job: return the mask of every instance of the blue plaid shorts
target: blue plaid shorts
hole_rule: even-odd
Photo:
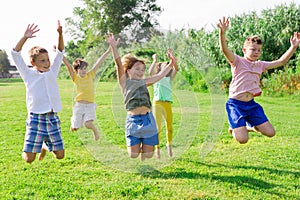
[[[45,143],[49,151],[54,151],[63,150],[64,146],[61,134],[60,123],[61,123],[57,113],[52,112],[44,114],[38,114],[30,113],[26,121],[26,133],[24,143],[23,151],[26,152],[36,153],[40,153],[43,143]]]

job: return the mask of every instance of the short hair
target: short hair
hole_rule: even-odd
[[[31,62],[35,62],[36,58],[41,54],[48,53],[48,51],[46,49],[39,46],[35,46],[31,48],[28,52],[30,59]]]
[[[73,63],[73,69],[74,67],[75,71],[78,71],[78,69],[83,69],[83,68],[88,66],[88,64],[84,59],[83,57],[79,57],[78,59],[77,57]]]
[[[137,57],[131,54],[127,54],[123,56],[121,60],[122,62],[122,64],[124,68],[125,74],[127,71],[127,70],[131,69],[135,63],[139,62],[143,64],[146,69],[145,61],[137,58]]]
[[[257,45],[262,45],[262,40],[259,36],[255,35],[254,36],[250,36],[247,38],[246,39],[244,43],[244,47],[246,47],[254,43],[259,44]]]

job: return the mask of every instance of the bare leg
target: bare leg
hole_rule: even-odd
[[[133,146],[128,146],[127,149],[128,153],[130,158],[137,158],[141,152],[141,144],[140,143]]]
[[[39,155],[38,160],[41,160],[39,161],[43,160],[46,155],[47,151],[47,149],[44,145],[43,143],[43,146],[41,150],[41,153]]]
[[[160,151],[160,147],[157,147],[156,150],[156,155],[157,159],[160,159],[161,158]]]
[[[243,127],[240,127],[233,129],[232,134],[235,139],[241,144],[243,144],[247,143],[249,138],[248,134],[248,130],[247,130],[246,126],[241,126]]]
[[[150,145],[143,144],[142,147],[142,151],[141,160],[143,161],[144,159],[147,158],[152,158],[154,154],[154,146],[150,146]],[[143,160],[142,159],[143,158],[144,158]]]
[[[63,159],[64,157],[64,150],[59,150],[57,151],[53,151],[53,153],[56,159]]]
[[[90,121],[86,121],[85,124],[85,125],[87,128],[92,130],[94,134],[94,139],[95,141],[99,140],[99,136],[100,138],[98,130],[95,126],[94,127],[93,120],[88,120]]]
[[[168,145],[166,145],[168,152],[169,157],[172,157],[173,155],[172,151],[172,147],[169,143]]]
[[[36,154],[36,153],[27,152],[23,152],[22,155],[23,160],[28,163],[30,164],[35,160]]]
[[[267,122],[264,123],[255,127],[256,130],[262,134],[266,136],[271,137],[275,136],[275,130],[271,123],[267,121]]]

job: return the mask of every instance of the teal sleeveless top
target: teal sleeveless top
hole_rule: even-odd
[[[172,91],[171,78],[169,77],[164,77],[159,81],[154,84],[154,101],[167,101],[172,102]]]

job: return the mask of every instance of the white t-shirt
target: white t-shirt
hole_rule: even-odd
[[[35,69],[28,67],[25,63],[21,55],[21,51],[18,52],[13,50],[12,49],[11,54],[13,59],[26,87],[26,104],[28,113],[43,114],[51,111],[56,112],[60,111],[62,108],[62,104],[60,98],[59,87],[58,89],[57,79],[60,67],[62,63],[63,56],[64,50],[63,52],[57,51],[54,61],[53,61],[49,71],[42,73]]]

